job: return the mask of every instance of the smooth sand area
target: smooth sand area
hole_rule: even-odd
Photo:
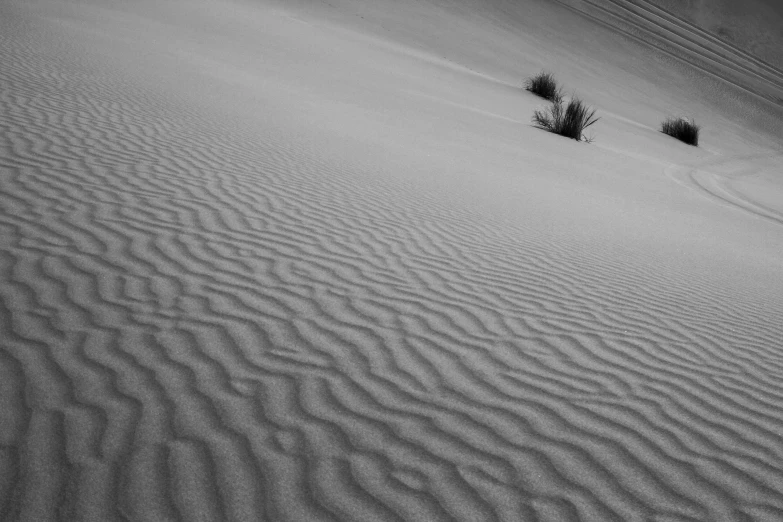
[[[553,0],[2,0],[0,12],[0,521],[429,521],[783,521],[783,108],[783,73],[669,15],[649,12],[645,2]],[[532,127],[530,117],[544,102],[519,86],[544,67],[599,112],[592,145],[566,139]],[[657,131],[664,116],[692,115],[703,128],[700,147],[690,147]]]

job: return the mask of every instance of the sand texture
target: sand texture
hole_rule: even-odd
[[[642,0],[669,10],[676,15],[693,23],[727,41],[746,49],[758,57],[768,61],[778,67],[783,67],[783,56],[780,51],[783,46],[783,3],[776,0],[744,0],[740,2],[729,0]]]
[[[329,0],[159,0],[1,0],[0,5],[0,521],[533,521],[783,521],[783,237],[782,72],[682,22],[641,11],[642,2],[555,2],[540,0]],[[599,111],[594,144],[577,143],[532,127],[529,118],[542,101],[519,87],[525,77],[546,67]],[[657,132],[663,116],[693,115],[705,129],[698,149]]]

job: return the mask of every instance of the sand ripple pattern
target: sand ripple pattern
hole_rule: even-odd
[[[783,370],[781,301],[738,295],[695,281],[688,288],[659,278],[641,262],[581,249],[577,237],[569,241],[518,225],[491,226],[428,200],[386,176],[371,176],[365,163],[333,157],[320,142],[307,142],[292,133],[244,134],[176,106],[77,61],[63,40],[60,57],[36,44],[36,29],[0,15],[0,416],[0,520],[363,521],[503,521],[783,520]]]

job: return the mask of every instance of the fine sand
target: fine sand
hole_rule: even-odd
[[[783,521],[783,72],[650,3],[607,0],[1,0],[0,19],[0,521],[597,521]],[[535,129],[529,119],[543,101],[520,88],[524,78],[546,68],[599,112],[590,145]],[[703,128],[700,147],[690,147],[657,131],[664,116],[692,116]]]
[[[778,67],[783,67],[783,2],[774,0],[625,0],[640,3],[645,3],[669,10],[680,18],[689,21],[731,43],[735,44]]]

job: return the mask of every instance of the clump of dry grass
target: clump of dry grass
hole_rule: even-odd
[[[591,142],[593,138],[586,138],[583,133],[586,128],[592,125],[600,119],[595,117],[595,110],[587,106],[578,97],[572,97],[566,106],[561,96],[552,101],[552,105],[548,108],[543,110],[535,110],[533,118],[533,123],[540,127],[553,133],[577,140]]]
[[[550,73],[543,71],[535,76],[528,79],[525,84],[525,89],[539,96],[551,101],[562,99],[561,91],[553,75]]]
[[[689,145],[698,146],[699,135],[700,127],[692,119],[684,118],[668,118],[661,124],[661,132],[673,137]]]

